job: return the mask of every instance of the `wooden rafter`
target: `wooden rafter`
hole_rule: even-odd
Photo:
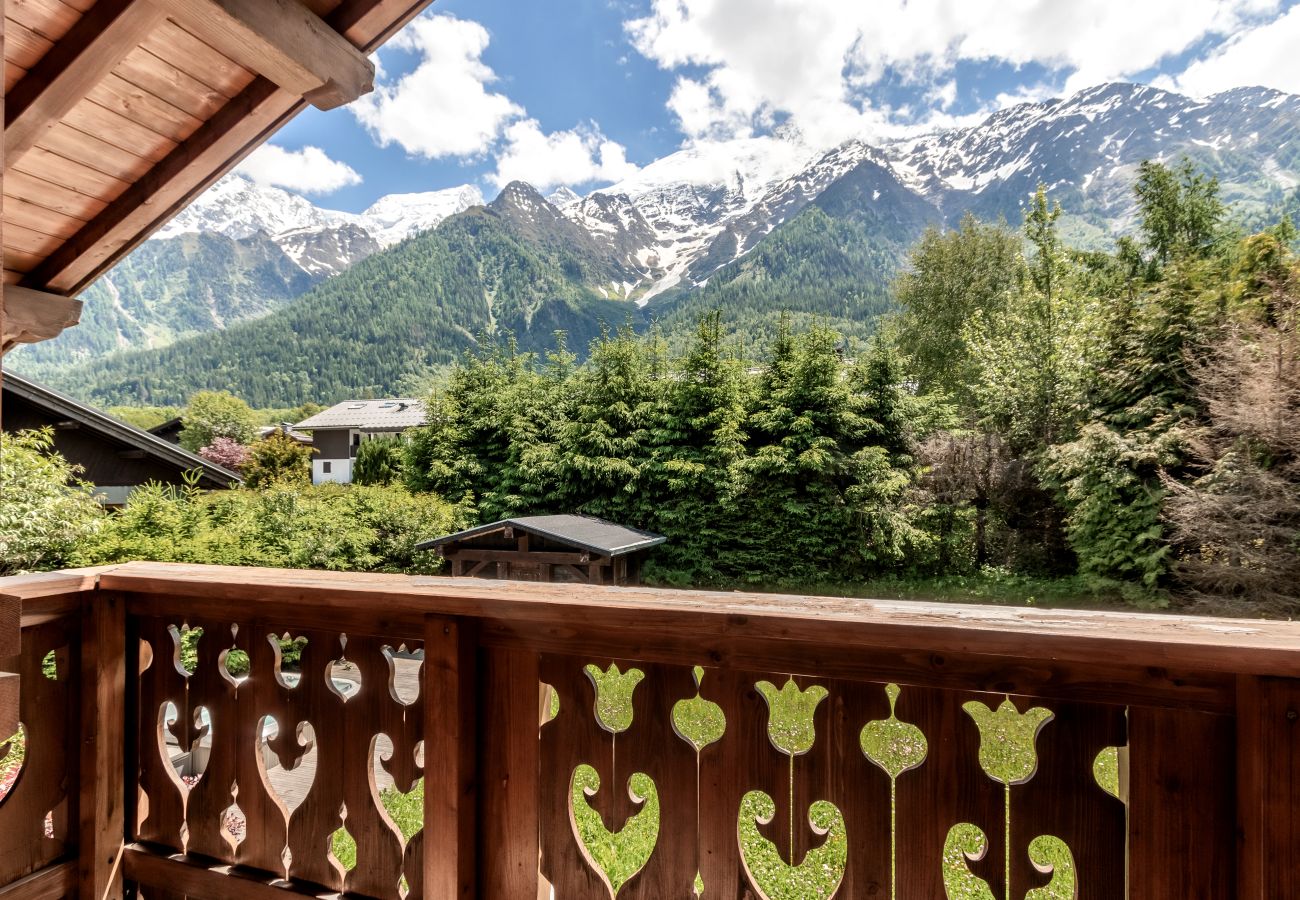
[[[234,167],[244,156],[305,107],[305,101],[260,77],[230,100],[209,120],[78,231],[22,281],[27,286],[75,295],[175,214],[198,193]],[[366,53],[376,48],[429,4],[427,0],[347,0],[325,17],[326,23]]]
[[[82,306],[81,301],[16,285],[4,285],[2,299],[3,315],[0,319],[4,327],[0,334],[0,355],[6,353],[19,343],[33,343],[54,338],[65,329],[78,323]]]
[[[7,171],[97,85],[104,80],[116,65],[165,19],[166,14],[147,0],[105,0],[95,5],[5,96],[4,166]]]
[[[320,109],[331,109],[356,99],[373,88],[374,66],[362,52],[297,0],[151,0],[181,25],[251,71],[257,72],[289,93],[302,97]]]

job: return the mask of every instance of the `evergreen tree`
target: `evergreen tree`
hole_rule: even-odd
[[[404,454],[402,438],[395,436],[373,437],[363,442],[358,448],[353,465],[353,481],[358,484],[367,485],[386,486],[401,480]]]
[[[744,456],[747,392],[742,364],[724,346],[721,314],[715,311],[700,318],[693,341],[667,387],[663,414],[652,437],[652,447],[640,494],[647,516],[644,525],[671,537],[656,557],[656,568],[688,583],[708,583],[736,576],[730,561],[737,525],[732,506],[736,493],[736,467]]]

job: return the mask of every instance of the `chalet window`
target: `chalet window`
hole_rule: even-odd
[[[322,474],[331,474],[331,461],[322,461]]]

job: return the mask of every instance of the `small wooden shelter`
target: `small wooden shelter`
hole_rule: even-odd
[[[640,584],[643,561],[650,550],[667,540],[663,536],[592,517],[562,514],[520,517],[502,520],[420,543],[416,549],[436,550],[451,562],[451,575],[498,579],[619,585]]]

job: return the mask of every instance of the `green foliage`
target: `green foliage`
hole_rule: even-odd
[[[48,429],[0,433],[0,576],[31,570],[57,568],[74,558],[78,544],[93,537],[103,521],[102,510],[94,499],[91,486],[77,480],[79,471],[53,450],[53,433]]]
[[[353,465],[353,482],[363,485],[388,485],[401,480],[404,455],[403,440],[398,436],[374,437],[363,442],[357,450]]]
[[[1212,249],[1222,226],[1224,209],[1219,199],[1219,179],[1203,175],[1185,156],[1173,169],[1157,162],[1145,161],[1139,166],[1139,177],[1135,190],[1141,212],[1141,230],[1146,244],[1159,264],[1164,265],[1179,255],[1202,255]]]
[[[276,310],[323,278],[325,273],[309,274],[266,234],[260,232],[240,240],[213,233],[189,233],[168,239],[147,241],[86,290],[79,326],[66,330],[55,339],[21,347],[14,360],[23,371],[45,381],[72,359],[98,359],[134,346],[159,347],[188,336],[225,327]],[[150,401],[148,394],[123,391],[121,403]]]
[[[839,335],[822,326],[779,336],[767,369],[748,375],[723,340],[719,315],[703,316],[688,350],[673,356],[654,335],[640,339],[627,327],[593,342],[587,362],[577,367],[562,348],[543,365],[509,345],[468,356],[431,400],[430,425],[410,432],[406,461],[407,483],[474,507],[480,522],[526,513],[579,511],[663,533],[671,539],[655,556],[658,576],[685,584],[764,583],[837,571],[845,574],[898,567],[911,543],[920,539],[902,507],[909,484],[909,403],[898,361],[881,341],[852,366],[845,364]]]
[[[258,424],[257,417],[244,400],[226,391],[200,391],[192,396],[183,415],[183,427],[180,433],[181,446],[193,452],[210,445],[216,437],[227,437],[241,444],[249,444],[255,437]]]
[[[240,394],[257,407],[390,394],[407,374],[454,361],[466,350],[477,346],[477,336],[515,334],[525,349],[549,346],[555,329],[564,329],[583,344],[598,333],[602,321],[619,321],[636,307],[605,299],[580,276],[585,265],[562,247],[542,246],[519,235],[493,211],[480,208],[450,218],[440,226],[364,260],[302,295],[298,300],[262,318],[159,348],[100,359],[53,377],[53,384],[105,403],[126,402],[176,403],[192,392],[239,385]]]
[[[109,415],[137,428],[147,431],[183,414],[183,408],[167,406],[157,407],[128,406],[110,406],[105,411]]]
[[[911,363],[911,372],[922,392],[943,394],[968,410],[975,405],[969,391],[976,380],[971,349],[967,341],[967,324],[978,317],[996,321],[1005,307],[1022,268],[1020,238],[1003,224],[983,224],[967,213],[956,230],[946,232],[931,227],[912,250],[908,266],[896,281],[894,292],[901,311],[899,327],[900,347]]]
[[[307,485],[311,480],[311,464],[312,448],[302,444],[281,430],[275,430],[263,439],[252,444],[250,448],[250,458],[242,470],[247,487],[257,489],[280,483]]]
[[[297,485],[279,481],[260,491],[246,489],[206,493],[189,486],[148,485],[134,492],[125,508],[107,519],[99,531],[81,542],[72,558],[76,564],[99,564],[141,559],[149,560],[362,571],[432,573],[440,569],[440,560],[430,553],[413,549],[418,541],[456,530],[460,522],[456,509],[433,495],[411,495],[402,488],[329,485]]]

